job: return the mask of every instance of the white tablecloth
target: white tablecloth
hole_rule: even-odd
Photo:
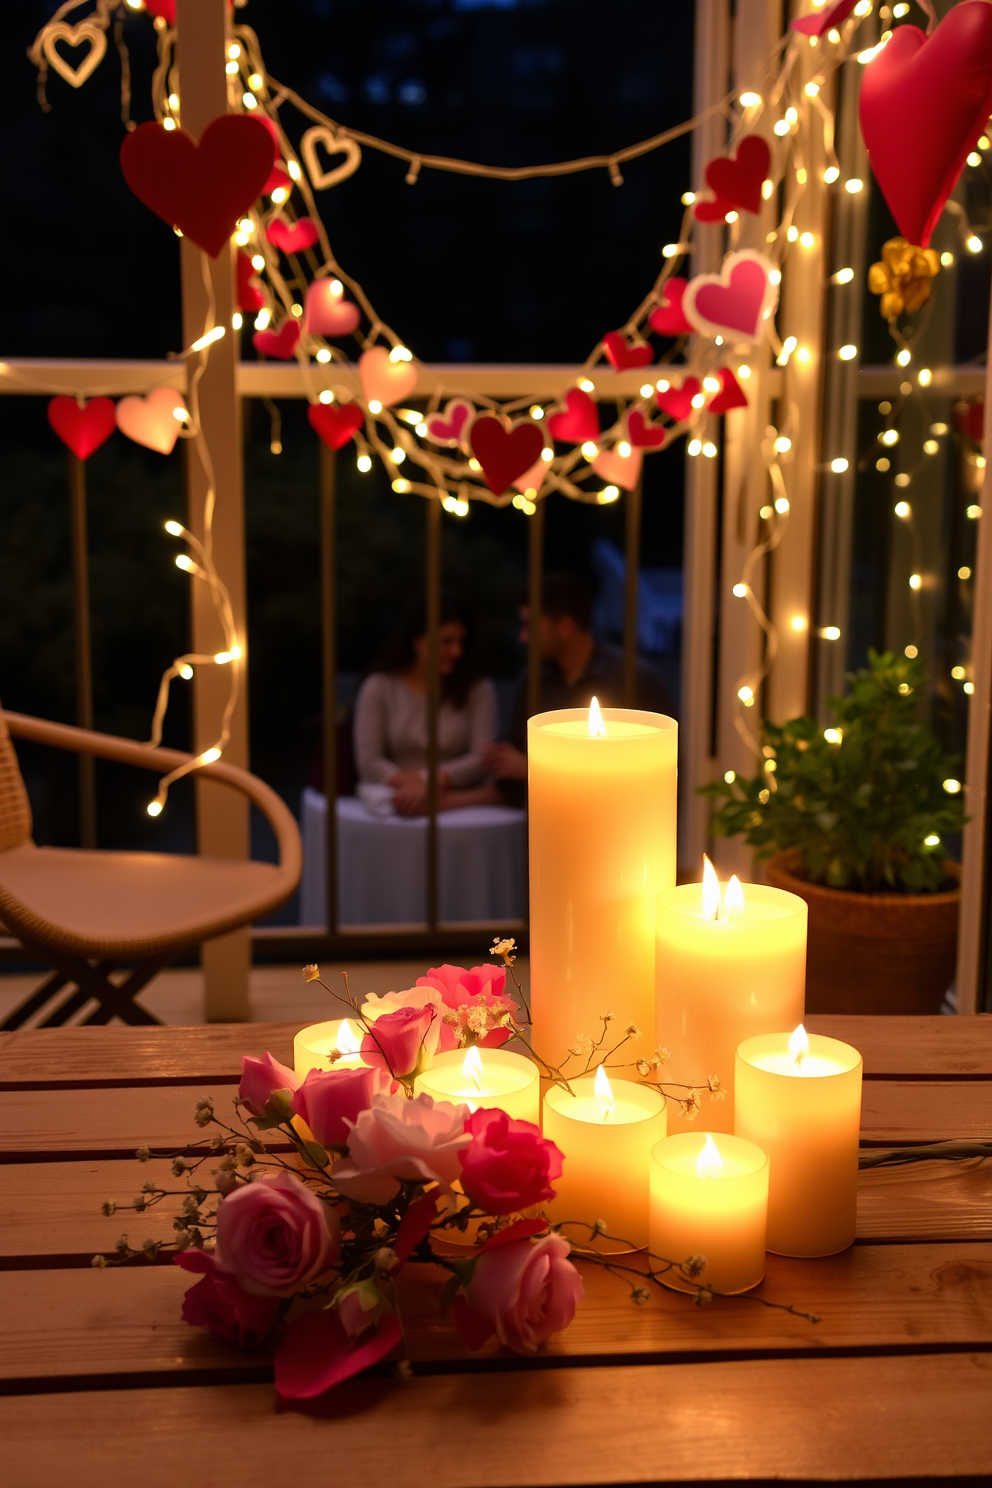
[[[337,803],[338,918],[340,925],[424,924],[426,917],[427,818],[376,817],[356,798],[340,798]],[[438,817],[439,919],[445,923],[522,920],[526,911],[526,812],[505,807],[480,805],[446,812]],[[326,924],[325,880],[326,796],[308,788],[302,797],[303,872],[300,893],[300,922],[306,925]]]

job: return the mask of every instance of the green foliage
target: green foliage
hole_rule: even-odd
[[[922,662],[869,651],[869,667],[848,675],[848,694],[830,700],[833,727],[825,731],[811,717],[798,717],[781,726],[765,722],[760,733],[766,767],[752,779],[737,778],[704,786],[700,793],[720,804],[710,823],[715,835],[744,836],[759,860],[789,849],[798,850],[808,879],[836,888],[869,891],[931,892],[947,886],[945,837],[962,829],[965,819],[961,796],[944,791],[943,780],[956,777],[958,761],[946,755],[929,727],[918,716],[918,693],[926,681]]]

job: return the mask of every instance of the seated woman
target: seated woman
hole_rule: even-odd
[[[411,606],[385,645],[377,665],[363,683],[357,697],[354,725],[355,754],[360,783],[386,784],[393,789],[395,811],[404,816],[422,815],[426,811],[428,730],[427,699],[427,641],[423,602]],[[443,811],[476,804],[499,804],[501,799],[494,783],[486,775],[482,754],[494,742],[496,729],[496,697],[492,681],[474,677],[465,657],[466,624],[453,605],[442,600],[439,642],[441,701],[438,718],[438,809]]]

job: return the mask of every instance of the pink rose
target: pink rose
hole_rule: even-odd
[[[462,1187],[474,1204],[490,1215],[504,1215],[553,1199],[556,1194],[550,1183],[562,1174],[563,1155],[553,1142],[544,1138],[537,1126],[522,1120],[511,1120],[502,1110],[481,1108],[469,1116],[464,1126],[474,1139],[460,1154]]]
[[[439,1020],[436,1007],[429,1005],[421,1008],[403,1007],[376,1017],[362,1039],[361,1056],[370,1065],[380,1066],[396,1079],[410,1081],[430,1065],[438,1042]]]
[[[327,1071],[311,1070],[293,1098],[289,1109],[306,1123],[319,1143],[331,1147],[347,1147],[349,1134],[349,1123],[353,1124],[362,1110],[367,1109],[376,1094],[388,1091],[391,1082],[380,1068],[358,1067]]]
[[[269,1173],[244,1186],[220,1201],[216,1229],[216,1257],[218,1268],[236,1277],[243,1290],[259,1296],[289,1296],[322,1274],[337,1261],[340,1250],[339,1224],[335,1213],[293,1173],[284,1171]]]
[[[364,1281],[343,1289],[337,1295],[336,1299],[338,1317],[345,1332],[351,1340],[356,1338],[375,1322],[377,1311],[383,1303],[383,1298],[372,1282]]]
[[[501,1244],[490,1242],[479,1256],[465,1297],[456,1308],[456,1320],[468,1345],[475,1350],[494,1332],[502,1345],[520,1353],[534,1353],[554,1333],[568,1327],[583,1296],[581,1277],[568,1258],[570,1246],[562,1236],[552,1232],[537,1239],[510,1239]]]
[[[505,994],[506,971],[504,967],[485,965],[468,969],[447,964],[431,969],[417,981],[417,988],[435,988],[443,1000],[443,1018],[439,1046],[441,1052],[475,1042],[484,1047],[496,1047],[512,1036],[509,1028],[492,1026],[503,1014],[509,1014],[516,1022],[520,1021],[518,1004]]]
[[[438,1182],[447,1193],[460,1173],[459,1153],[472,1139],[465,1130],[468,1107],[435,1100],[423,1093],[410,1101],[400,1094],[375,1096],[370,1107],[361,1113],[350,1129],[348,1156],[332,1170],[334,1185],[347,1197],[364,1203],[385,1204],[397,1194],[401,1179],[421,1183]]]
[[[270,1333],[278,1317],[279,1305],[277,1298],[252,1295],[245,1291],[234,1277],[226,1275],[217,1269],[214,1257],[198,1250],[187,1250],[175,1255],[175,1264],[188,1271],[204,1273],[202,1279],[185,1293],[181,1316],[188,1325],[205,1327],[217,1337],[245,1349],[257,1348]]]
[[[337,1384],[380,1362],[402,1339],[401,1329],[395,1313],[385,1313],[372,1334],[366,1329],[353,1338],[346,1331],[336,1311],[319,1309],[302,1314],[290,1328],[275,1357],[275,1388],[283,1399],[308,1399],[322,1394]]]
[[[239,1088],[239,1097],[253,1116],[261,1116],[270,1097],[278,1090],[296,1091],[300,1083],[295,1073],[274,1059],[267,1051],[263,1057],[242,1056],[242,1076]]]

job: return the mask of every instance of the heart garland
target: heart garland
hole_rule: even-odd
[[[261,286],[261,281],[257,278],[255,269],[248,255],[239,250],[236,260],[237,292],[237,301],[239,310],[244,313],[250,313],[260,310],[265,302]]]
[[[361,151],[357,142],[350,138],[336,135],[326,126],[316,126],[306,131],[301,140],[300,150],[312,185],[315,190],[324,190],[351,176],[357,169],[361,161]],[[346,158],[343,164],[326,171],[321,167],[317,153],[317,145],[322,146],[329,155],[343,154]]]
[[[428,416],[426,420],[427,438],[436,444],[455,447],[461,444],[466,427],[475,415],[475,409],[473,404],[463,399],[456,398],[448,401],[443,414],[435,413]]]
[[[594,400],[581,388],[571,388],[564,394],[564,410],[551,413],[547,419],[548,429],[552,439],[562,442],[577,444],[598,440],[600,433],[598,407]]]
[[[116,427],[116,409],[113,400],[107,397],[96,397],[80,405],[75,398],[63,395],[52,398],[48,405],[47,413],[49,424],[61,440],[80,460],[85,461],[106,442]]]
[[[542,431],[530,418],[516,422],[507,430],[499,418],[490,414],[477,416],[471,426],[470,445],[474,456],[478,460],[488,487],[493,494],[500,495],[520,477],[529,472],[540,458],[544,443]]]
[[[627,429],[629,442],[634,449],[659,449],[663,447],[667,437],[665,428],[650,423],[639,409],[632,409],[627,416]]]
[[[316,223],[308,217],[304,217],[291,224],[280,218],[275,218],[266,229],[266,237],[269,242],[286,254],[302,252],[316,244],[319,238],[319,230]]]
[[[344,405],[313,403],[308,406],[308,420],[311,426],[327,446],[334,451],[341,450],[364,424],[364,414],[357,404]]]
[[[701,384],[698,378],[687,375],[679,386],[672,386],[657,389],[655,397],[661,411],[677,423],[682,422],[690,417],[693,411],[692,399],[702,393]]]
[[[748,249],[727,255],[719,274],[700,274],[689,282],[682,299],[683,312],[695,329],[709,336],[720,336],[725,340],[755,343],[763,335],[766,321],[771,317],[777,302],[778,290],[772,279],[773,265],[765,256],[753,250]]]
[[[704,174],[706,184],[714,192],[714,200],[697,201],[693,207],[696,220],[703,223],[722,222],[730,209],[757,215],[761,212],[763,184],[768,175],[771,153],[767,143],[760,135],[750,135],[741,140],[735,156],[715,158],[707,164]]]
[[[692,333],[693,327],[686,319],[682,309],[682,300],[688,281],[680,276],[668,279],[662,289],[662,302],[652,309],[648,317],[649,323],[654,331],[661,335],[673,337]]]
[[[826,31],[838,27],[851,16],[857,0],[838,0],[835,4],[822,11],[815,11],[808,15],[790,20],[790,27],[795,31],[808,36],[821,37]]]
[[[634,490],[640,477],[643,458],[643,454],[641,449],[631,445],[630,454],[622,455],[617,447],[600,451],[591,464],[591,468],[606,481],[629,491]]]
[[[164,455],[171,453],[179,436],[180,424],[175,415],[175,410],[180,404],[181,396],[176,390],[166,386],[153,388],[145,397],[130,395],[120,400],[116,408],[117,427],[133,441]]]
[[[355,331],[360,323],[361,315],[358,306],[344,299],[342,284],[337,280],[324,278],[311,283],[308,289],[305,302],[304,325],[309,334],[339,337]]]
[[[611,365],[618,371],[649,365],[653,360],[653,352],[651,347],[643,342],[635,341],[628,342],[622,334],[616,331],[605,334],[602,340],[605,353]]]
[[[748,406],[748,401],[735,376],[729,368],[721,368],[717,373],[721,383],[721,390],[707,403],[707,411],[716,414],[726,413],[734,409]]]
[[[256,350],[265,355],[283,360],[289,360],[294,356],[300,339],[300,324],[297,318],[286,316],[278,329],[267,328],[255,332],[252,337],[252,343]]]
[[[416,366],[409,360],[392,361],[385,346],[377,345],[365,351],[359,359],[359,371],[365,396],[367,402],[377,401],[384,408],[401,401],[416,388],[418,377]]]

